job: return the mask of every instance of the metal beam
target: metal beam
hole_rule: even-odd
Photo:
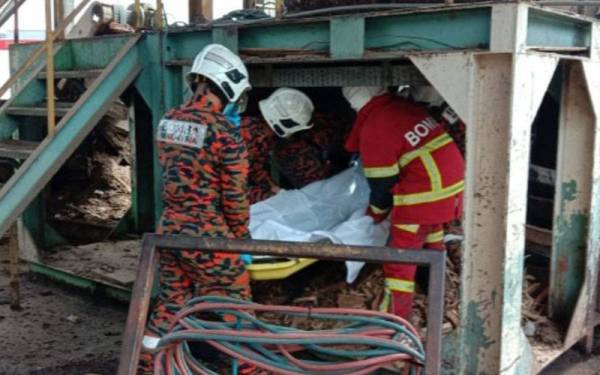
[[[563,86],[559,132],[557,175],[553,232],[552,262],[551,266],[549,304],[551,315],[568,321],[571,317],[582,286],[585,273],[586,245],[589,221],[592,179],[595,131],[595,118],[591,104],[582,65],[578,62],[569,62],[564,65]]]
[[[158,263],[158,250],[178,252],[188,248],[205,252],[223,252],[241,254],[282,256],[298,258],[312,258],[326,260],[351,260],[378,263],[407,263],[423,265],[429,268],[429,282],[428,286],[425,375],[435,375],[440,373],[441,361],[441,339],[444,299],[444,289],[445,275],[445,253],[431,250],[411,250],[311,243],[246,240],[220,238],[194,237],[182,235],[156,235],[146,234],[143,240],[140,262],[134,287],[123,342],[118,373],[120,375],[133,375],[137,373],[139,358],[142,347],[142,340],[150,303],[150,296]]]
[[[525,233],[525,217],[531,125],[557,64],[557,58],[537,55],[515,55],[507,54],[452,54],[410,58],[414,63],[454,108],[467,124],[467,162],[465,200],[465,249],[463,263],[460,338],[460,374],[487,373],[523,374],[528,363],[525,355],[527,345],[520,326]]]

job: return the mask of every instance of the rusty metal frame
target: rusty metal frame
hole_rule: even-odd
[[[162,250],[181,251],[185,249],[193,249],[212,252],[244,253],[258,255],[286,256],[340,261],[351,260],[375,263],[408,263],[429,267],[425,375],[436,375],[441,373],[441,354],[446,256],[445,252],[426,250],[404,250],[381,247],[365,247],[325,244],[268,241],[246,240],[233,240],[222,238],[208,238],[179,235],[166,235],[146,234],[143,240],[136,280],[134,285],[122,347],[118,375],[136,375],[142,345],[142,341],[150,303],[153,284],[158,264],[158,247]]]

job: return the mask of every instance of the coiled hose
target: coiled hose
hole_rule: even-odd
[[[423,346],[414,327],[403,319],[393,315],[366,310],[263,305],[224,297],[200,297],[192,300],[179,312],[168,334],[162,337],[158,346],[160,351],[155,360],[155,375],[187,375],[192,374],[219,375],[193,356],[190,344],[201,342],[205,343],[233,359],[231,374],[238,374],[238,363],[250,364],[268,373],[289,375],[312,374],[369,374],[379,369],[401,361],[406,362],[405,373],[417,374],[425,359]],[[266,323],[255,317],[256,313],[273,313],[329,321],[344,322],[343,328],[317,331],[308,331]]]

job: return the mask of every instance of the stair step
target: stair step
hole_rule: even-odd
[[[55,71],[55,79],[74,79],[93,78],[97,78],[104,71],[100,69],[94,70],[73,70]],[[48,73],[44,70],[39,73],[38,76],[39,79],[46,79]]]
[[[44,104],[44,106],[32,107],[34,106],[12,106],[7,108],[5,112],[7,115],[18,116],[30,116],[47,117],[47,108]],[[55,111],[56,117],[62,117],[66,115],[70,110],[72,106],[72,103],[57,103],[55,107]]]
[[[29,157],[37,147],[40,143],[18,140],[2,140],[0,143],[0,157],[5,157],[17,159],[25,159]]]

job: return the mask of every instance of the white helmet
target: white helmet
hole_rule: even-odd
[[[433,86],[414,86],[410,88],[411,95],[414,101],[421,103],[425,103],[432,107],[439,107],[445,102],[443,98]]]
[[[305,94],[299,90],[288,88],[280,88],[266,99],[259,102],[259,108],[264,118],[273,131],[280,137],[285,138],[297,132],[312,128],[313,124],[311,123],[314,107],[310,98]]]
[[[355,86],[353,87],[346,87],[342,88],[342,92],[344,96],[354,110],[358,112],[374,97],[384,94],[386,92],[385,88],[381,87],[373,86]]]
[[[210,44],[203,49],[196,57],[192,67],[187,76],[188,81],[191,81],[195,75],[201,75],[209,79],[220,88],[230,102],[237,102],[242,95],[251,89],[248,70],[240,58],[234,53],[223,45],[217,44]]]

